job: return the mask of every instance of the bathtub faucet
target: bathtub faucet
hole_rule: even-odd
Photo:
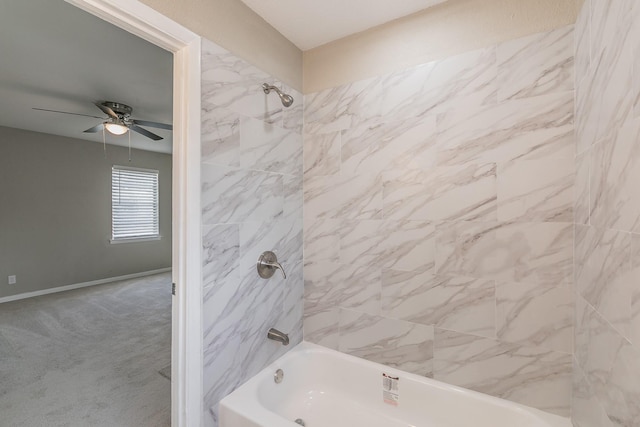
[[[270,339],[281,343],[286,346],[289,344],[289,339],[288,335],[274,328],[270,328],[267,335],[268,339]]]

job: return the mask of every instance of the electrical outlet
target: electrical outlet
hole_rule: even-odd
[[[17,283],[16,275],[11,275],[9,276],[8,277],[8,283],[9,285],[13,285]]]

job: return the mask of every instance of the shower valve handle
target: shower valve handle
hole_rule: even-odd
[[[257,264],[257,270],[260,277],[266,279],[271,278],[275,272],[275,270],[280,270],[282,274],[284,279],[286,279],[286,274],[281,264],[277,260],[276,254],[270,251],[265,251],[259,258]]]

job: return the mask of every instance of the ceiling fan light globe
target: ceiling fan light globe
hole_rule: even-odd
[[[105,127],[107,131],[114,135],[122,135],[128,132],[128,128],[125,126],[120,124],[114,123],[107,123],[106,122]]]

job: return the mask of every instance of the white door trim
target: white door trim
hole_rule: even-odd
[[[177,284],[172,306],[172,401],[171,406],[173,427],[201,427],[203,422],[202,303],[200,184],[200,74],[201,38],[184,27],[137,0],[65,0],[68,2],[169,51],[174,52],[173,99],[173,161],[172,252],[173,282]]]

